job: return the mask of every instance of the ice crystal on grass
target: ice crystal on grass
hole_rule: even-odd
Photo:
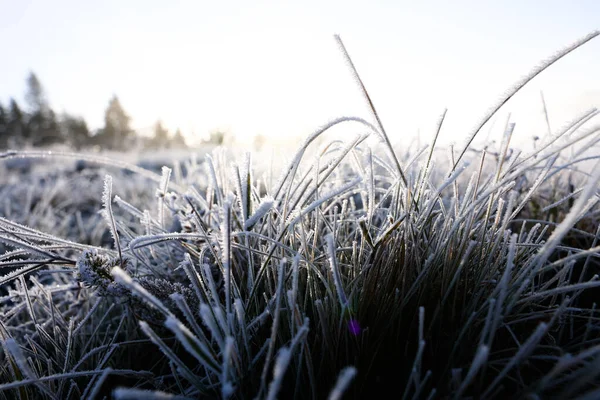
[[[95,289],[100,296],[110,296],[121,297],[127,293],[127,289],[115,281],[111,274],[111,269],[118,265],[125,269],[129,269],[129,259],[123,259],[123,265],[118,258],[112,258],[106,255],[101,254],[96,250],[86,250],[78,259],[76,265],[77,271],[75,275],[76,279],[81,282],[86,286]]]
[[[181,294],[193,311],[198,309],[198,300],[193,291],[190,287],[178,282],[173,282],[163,279],[148,277],[142,277],[136,280],[142,287],[166,305],[166,307],[172,310],[177,310],[176,303],[170,296],[177,294]],[[157,324],[164,322],[164,316],[159,312],[147,306],[143,300],[134,297],[129,301],[136,312],[138,318],[144,320]]]

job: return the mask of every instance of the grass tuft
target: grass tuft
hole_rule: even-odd
[[[430,146],[402,153],[393,148],[365,87],[339,37],[338,44],[372,110],[376,125],[357,117],[340,117],[316,129],[299,147],[277,180],[247,153],[237,165],[222,149],[173,169],[165,165],[161,175],[119,161],[69,153],[8,151],[1,158],[82,158],[88,167],[74,176],[64,167],[53,175],[33,171],[18,185],[1,182],[0,221],[0,399],[65,399],[114,397],[119,399],[264,398],[373,398],[393,392],[404,399],[463,398],[597,398],[600,381],[599,313],[600,227],[600,127],[592,123],[598,111],[588,110],[536,142],[533,151],[510,150],[515,124],[507,119],[501,144],[478,151],[469,146],[483,126],[518,90],[553,63],[599,34],[594,32],[550,58],[513,86],[475,128],[463,150],[436,147],[446,113],[441,114]],[[315,140],[340,124],[359,129],[361,134],[315,146]],[[369,134],[384,140],[383,144],[367,146]]]

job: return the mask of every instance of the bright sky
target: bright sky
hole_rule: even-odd
[[[146,132],[159,117],[171,130],[179,126],[192,141],[216,128],[227,128],[240,138],[249,138],[258,133],[277,138],[295,138],[309,134],[315,128],[333,118],[347,114],[372,118],[333,40],[334,32],[341,35],[393,141],[401,143],[421,132],[423,141],[430,139],[435,121],[445,107],[450,108],[442,141],[460,141],[499,95],[541,60],[600,26],[600,1],[438,1],[300,2],[107,0],[92,2],[74,0],[32,1],[0,0],[0,36],[2,40],[0,68],[0,100],[4,105],[12,95],[22,103],[26,76],[31,69],[38,75],[55,110],[83,116],[94,129],[102,127],[104,110],[112,94],[117,94],[136,128]],[[514,134],[528,138],[545,130],[539,91],[543,89],[553,127],[582,110],[600,104],[600,37],[553,66],[503,109],[502,119],[509,110],[518,126]]]

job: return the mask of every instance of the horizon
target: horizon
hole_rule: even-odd
[[[352,2],[337,6],[309,2],[300,7],[265,2],[218,4],[183,2],[168,5],[155,2],[130,2],[125,6],[115,1],[85,5],[66,0],[47,4],[37,1],[19,3],[3,1],[0,34],[6,38],[4,71],[0,76],[0,101],[4,106],[12,96],[22,105],[26,78],[31,70],[38,76],[57,115],[65,111],[84,118],[92,131],[101,127],[104,111],[112,94],[117,95],[132,120],[132,127],[143,135],[159,119],[172,132],[179,127],[191,145],[217,128],[231,132],[239,142],[250,141],[258,133],[270,140],[297,140],[333,118],[351,115],[373,120],[332,36],[340,34],[393,142],[406,142],[420,134],[420,141],[429,141],[439,115],[448,107],[448,115],[440,139],[442,143],[459,142],[503,92],[542,60],[597,28],[594,16],[600,14],[600,4],[593,1],[563,3],[554,1],[538,6],[511,1],[499,6],[463,1],[463,7],[438,3],[432,10],[420,4],[378,2],[365,9]],[[543,72],[505,105],[497,116],[495,125],[502,126],[509,112],[515,125],[516,141],[525,141],[546,131],[540,95],[543,90],[551,125],[555,128],[585,109],[600,105],[600,85],[596,72],[600,63],[600,40],[595,39]]]

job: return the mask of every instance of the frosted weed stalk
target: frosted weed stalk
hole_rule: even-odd
[[[0,278],[3,285],[12,285],[7,296],[0,299],[2,353],[0,397],[97,398],[111,394],[118,398],[195,398],[206,396],[229,398],[357,398],[377,395],[389,390],[406,399],[525,396],[556,397],[594,396],[600,383],[597,299],[599,195],[600,167],[587,177],[574,168],[598,148],[600,126],[589,123],[598,112],[594,109],[566,124],[531,153],[507,156],[513,128],[509,123],[495,163],[485,151],[465,162],[466,152],[475,135],[504,102],[542,70],[598,34],[594,33],[554,56],[510,90],[476,128],[462,152],[449,152],[449,169],[436,164],[434,145],[400,157],[394,152],[372,103],[339,37],[338,42],[375,115],[376,125],[355,117],[340,117],[310,134],[273,186],[269,174],[258,175],[249,156],[233,166],[219,149],[204,161],[205,171],[190,167],[186,176],[164,168],[161,176],[121,163],[117,166],[141,173],[158,183],[157,197],[140,208],[111,194],[111,178],[105,179],[104,216],[114,241],[113,249],[79,244],[0,218],[0,239],[12,249],[0,257],[1,268],[19,268]],[[316,150],[311,146],[318,137],[340,123],[359,127],[361,133],[344,143],[334,141]],[[382,140],[387,159],[365,145],[364,129]],[[548,192],[567,174],[576,187],[569,194]],[[563,154],[565,149],[587,142],[587,152]],[[38,157],[39,153],[9,152],[1,157]],[[543,218],[543,213],[560,208],[561,219]],[[442,129],[443,113],[433,143]]]

